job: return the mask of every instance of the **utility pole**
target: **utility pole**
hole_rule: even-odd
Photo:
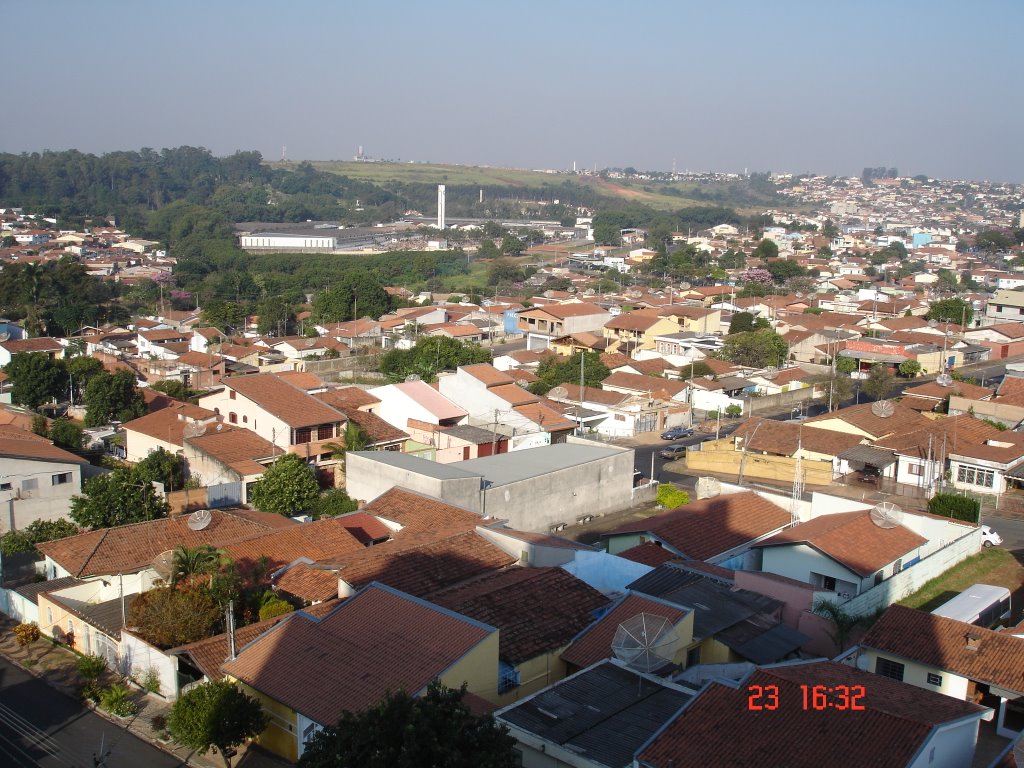
[[[494,409],[494,418],[492,430],[492,434],[491,455],[494,455],[496,450],[497,434],[497,429],[499,409]]]

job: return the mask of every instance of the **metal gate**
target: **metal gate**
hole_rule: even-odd
[[[657,412],[640,413],[635,421],[634,434],[638,434],[656,431],[658,422],[658,416]]]
[[[210,508],[219,508],[229,506],[238,505],[242,503],[242,482],[235,482],[208,486],[207,489],[207,506]]]

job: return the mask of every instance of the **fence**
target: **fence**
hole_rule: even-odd
[[[968,534],[948,544],[887,580],[852,599],[841,606],[848,613],[855,616],[868,616],[914,593],[930,580],[939,576],[954,565],[981,550],[981,528],[974,528]]]

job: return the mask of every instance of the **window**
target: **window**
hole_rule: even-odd
[[[822,589],[830,591],[835,591],[836,587],[836,578],[829,576],[822,576]]]
[[[895,561],[893,568],[893,575],[902,572],[902,558]]]
[[[295,434],[294,444],[303,444],[311,442],[312,430],[310,427],[295,429],[294,436]]]
[[[874,576],[874,585],[876,586],[882,582],[884,578],[883,571],[878,571]]]
[[[942,686],[942,676],[938,674],[934,673],[927,673],[927,680],[928,684],[936,686]]]
[[[38,486],[38,480],[35,478],[30,478],[22,481],[21,486],[21,491],[33,491],[37,490]]]
[[[236,399],[236,392],[233,390],[229,390],[229,399],[234,400]]]
[[[248,418],[247,415],[243,415],[242,417],[242,421],[243,423],[247,423],[248,422]]]
[[[960,465],[958,469],[957,476],[957,481],[966,484],[989,488],[994,486],[994,471]]]
[[[66,472],[52,475],[51,481],[53,486],[71,483],[72,481],[72,472]]]
[[[914,476],[919,476],[923,475],[923,466],[919,464],[908,464],[907,467],[908,474]]]
[[[229,419],[229,423],[233,424],[237,424],[238,422],[238,418],[236,413],[234,412],[230,412],[228,418]]]
[[[12,490],[12,484],[8,482],[9,483],[0,483],[0,491],[8,491]]]
[[[686,656],[686,667],[689,668],[700,664],[701,651],[700,646],[697,646],[688,650]]]
[[[875,672],[880,675],[885,676],[898,681],[903,681],[904,677],[905,665],[879,656],[876,660]]]
[[[320,425],[317,430],[317,440],[323,440],[329,439],[334,436],[333,431],[333,425],[329,424],[324,425]]]
[[[504,693],[513,689],[520,685],[520,680],[519,671],[513,666],[503,661],[499,660],[499,674],[498,693]]]

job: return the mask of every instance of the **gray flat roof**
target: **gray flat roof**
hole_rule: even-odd
[[[597,461],[622,453],[624,449],[597,445],[588,445],[573,443],[560,443],[459,462],[449,466],[457,467],[466,472],[483,476],[488,486],[498,486],[524,480],[586,463]]]
[[[470,462],[461,462],[444,464],[397,451],[356,451],[349,454],[366,458],[390,466],[441,480],[448,480],[475,477],[480,478],[482,473],[459,469],[462,465]]]

